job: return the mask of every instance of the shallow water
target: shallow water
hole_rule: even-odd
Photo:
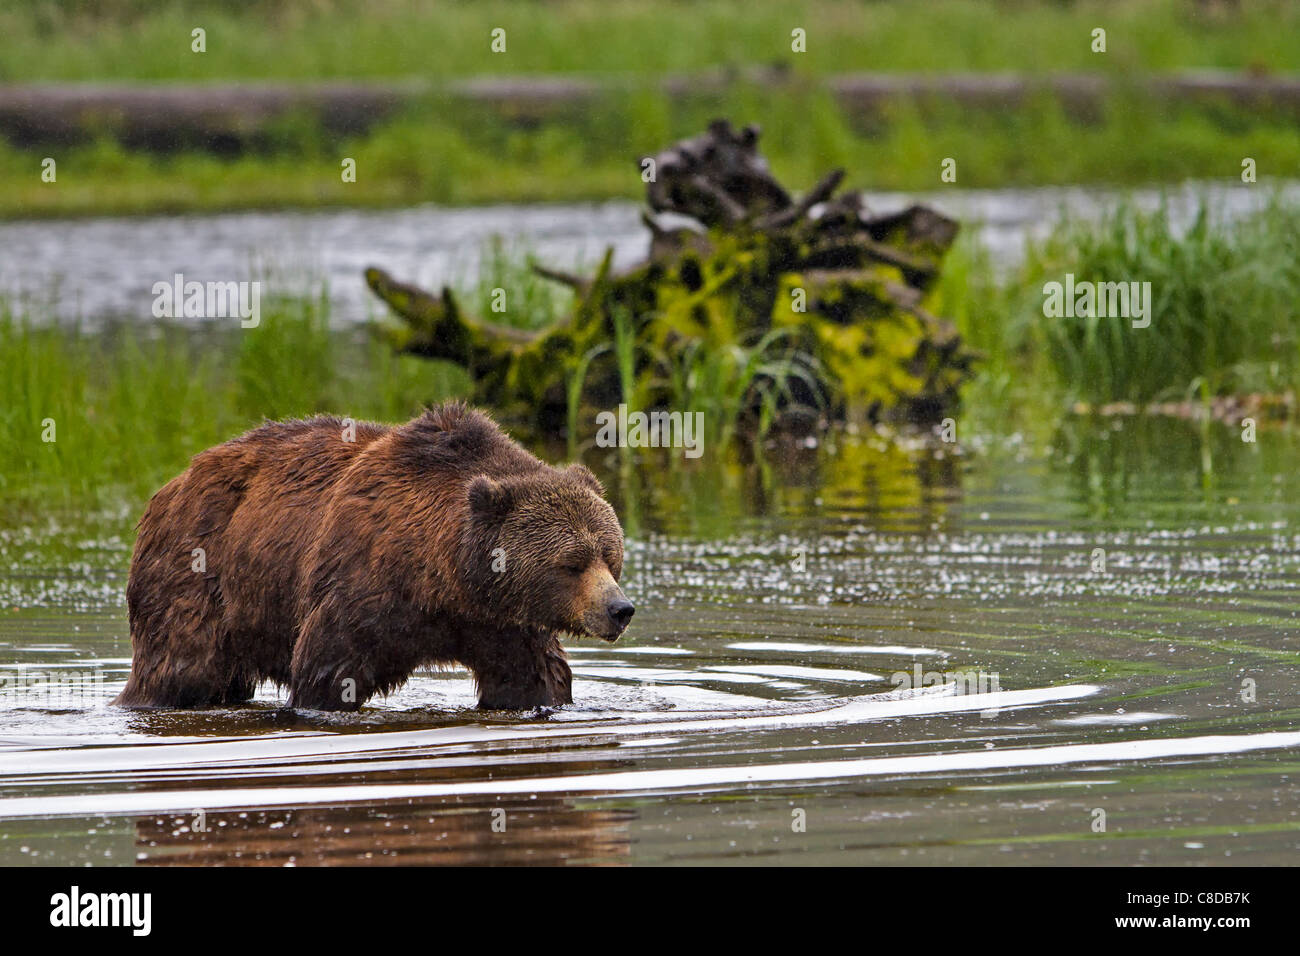
[[[554,269],[586,271],[594,268],[608,247],[614,249],[616,265],[632,264],[645,256],[649,238],[639,219],[642,206],[631,201],[594,204],[510,205],[451,209],[432,205],[393,210],[284,211],[182,216],[118,217],[0,222],[0,295],[33,300],[36,314],[78,318],[90,324],[107,319],[152,321],[153,285],[180,273],[193,282],[261,280],[263,296],[309,293],[323,282],[331,302],[331,316],[339,323],[359,322],[384,311],[363,283],[364,268],[381,265],[398,278],[432,289],[476,281],[481,254],[493,236],[509,236],[515,251],[531,254]],[[1005,267],[1020,260],[1027,238],[1046,234],[1063,213],[1086,218],[1114,205],[1117,191],[1075,187],[967,191],[954,189],[928,194],[866,193],[869,208],[878,213],[893,212],[917,201],[929,203],[963,223],[989,251],[994,264]],[[1221,217],[1239,217],[1265,204],[1273,192],[1267,187],[1195,183],[1171,188],[1134,190],[1132,200],[1148,210],[1166,201],[1174,225],[1189,223],[1203,199]],[[1300,196],[1300,183],[1283,183],[1285,194]]]
[[[478,714],[464,672],[423,673],[391,697],[345,717],[285,713],[272,686],[248,707],[204,712],[127,713],[106,705],[125,679],[130,654],[121,595],[129,537],[121,513],[0,532],[0,674],[0,863],[631,863],[1295,863],[1300,849],[1300,660],[1295,641],[1300,513],[1295,434],[1263,427],[1257,444],[1241,443],[1238,430],[1167,420],[1071,421],[1044,447],[1016,435],[952,446],[841,435],[762,464],[599,461],[630,535],[625,588],[640,610],[627,636],[615,645],[571,641],[576,705],[540,715]]]

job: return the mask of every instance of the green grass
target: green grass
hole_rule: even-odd
[[[1016,294],[1008,285],[997,280],[990,255],[971,229],[964,229],[943,262],[938,282],[930,294],[930,308],[935,313],[953,321],[964,339],[980,355],[975,379],[965,387],[962,397],[964,417],[968,426],[981,433],[998,433],[1008,409],[1029,404],[1025,391],[1042,392],[1041,384],[1024,371],[1035,364],[1025,349],[1027,308],[1012,300]]]
[[[452,365],[399,355],[366,328],[330,329],[328,288],[308,282],[311,292],[263,300],[260,325],[249,329],[215,319],[192,327],[169,322],[90,329],[52,314],[37,303],[21,306],[0,297],[0,513],[30,506],[108,506],[142,501],[166,480],[183,470],[191,456],[263,421],[321,413],[392,422],[409,420],[424,404],[471,393],[468,374]],[[458,287],[459,298],[501,323],[532,329],[555,321],[568,309],[571,293],[531,273],[529,248],[495,240],[481,250],[479,279]],[[499,316],[491,311],[492,293],[503,288],[509,308]],[[48,420],[53,420],[53,442],[44,441]]]
[[[702,412],[706,431],[702,438],[711,448],[727,447],[738,434],[745,432],[746,419],[753,415],[753,438],[766,438],[779,410],[794,397],[806,394],[824,402],[814,358],[791,346],[785,330],[776,329],[751,342],[712,343],[696,342],[686,346],[677,362],[660,361],[666,372],[667,407],[690,414]],[[819,405],[809,405],[800,411],[813,420],[823,410]]]
[[[89,0],[59,4],[41,0],[17,0],[0,13],[7,53],[0,63],[0,82],[142,80],[294,79],[544,73],[653,74],[780,62],[808,75],[852,71],[947,71],[1168,70],[1192,68],[1291,70],[1300,62],[1300,8],[1283,0],[1255,0],[1231,15],[1210,15],[1194,0],[1097,0],[1068,3],[1037,0],[894,2],[720,0],[686,3],[645,0],[528,0],[425,3],[420,0],[273,0],[256,4],[233,0]],[[1091,53],[1091,30],[1099,25],[1109,32],[1105,55]],[[507,30],[507,52],[490,52],[490,31],[498,26]],[[207,30],[207,52],[191,53],[190,34],[196,26]],[[791,52],[791,30],[807,30],[807,53]]]
[[[233,436],[265,419],[330,412],[362,419],[398,421],[411,417],[425,403],[465,392],[465,373],[449,366],[395,355],[385,346],[360,334],[329,331],[322,298],[266,302],[259,327],[187,329],[172,325],[90,331],[74,326],[39,323],[0,302],[0,510],[112,505],[124,501],[140,503],[169,478],[182,471],[193,454]],[[50,419],[55,441],[44,441]]]
[[[1124,204],[1095,224],[1065,223],[1049,241],[1035,248],[1020,275],[1027,300],[1038,289],[1034,339],[1062,387],[1073,397],[1092,403],[1123,401],[1139,404],[1201,395],[1237,395],[1254,392],[1279,393],[1300,383],[1300,207],[1274,204],[1259,215],[1229,226],[1215,225],[1205,208],[1190,228],[1180,232],[1172,228],[1165,210],[1144,214]],[[1079,279],[1151,283],[1152,311],[1150,328],[1134,328],[1128,318],[1053,318],[1042,315],[1042,281],[1062,281],[1067,271]]]
[[[597,103],[529,129],[460,103],[417,110],[354,140],[337,142],[301,131],[266,148],[228,159],[197,151],[160,154],[126,149],[110,139],[66,149],[19,149],[0,142],[0,217],[317,206],[391,206],[430,201],[449,205],[644,197],[636,160],[681,137],[697,134],[715,115],[763,125],[762,147],[778,177],[795,191],[807,188],[832,166],[848,169],[847,186],[877,190],[931,190],[1075,183],[1142,184],[1198,179],[1238,180],[1242,156],[1256,159],[1261,184],[1298,173],[1300,127],[1288,115],[1261,110],[1241,113],[1185,104],[1158,109],[1138,93],[1117,93],[1101,116],[1086,121],[1070,117],[1051,99],[1039,99],[1014,112],[898,105],[868,125],[848,117],[828,96],[809,89],[770,93],[742,87],[672,105],[654,94],[627,102]],[[946,156],[958,160],[956,187],[940,183],[940,164]],[[58,164],[56,183],[41,182],[41,159],[52,152]],[[339,171],[343,156],[357,160],[357,182],[344,184]]]
[[[1008,276],[996,277],[986,254],[971,237],[962,238],[947,259],[931,303],[935,312],[951,317],[971,345],[984,353],[977,378],[964,391],[965,416],[978,432],[997,433],[1010,417],[1021,428],[1044,434],[1075,401],[1097,406],[1121,401],[1141,406],[1154,402],[1257,393],[1276,395],[1300,391],[1300,206],[1275,200],[1257,215],[1228,224],[1204,209],[1190,228],[1174,229],[1165,210],[1143,212],[1124,201],[1096,221],[1063,220],[1046,240],[1030,244],[1026,260]],[[1149,328],[1134,328],[1129,318],[1050,317],[1044,314],[1044,284],[1063,281],[1068,272],[1078,281],[1150,282],[1153,308]]]
[[[6,40],[0,82],[177,82],[357,79],[587,73],[616,79],[624,89],[587,104],[555,108],[540,123],[433,96],[355,138],[338,138],[304,116],[283,117],[234,156],[214,156],[191,142],[166,153],[127,149],[110,139],[57,148],[0,143],[0,217],[317,206],[392,206],[427,201],[457,205],[511,201],[563,201],[643,196],[635,161],[723,116],[764,126],[763,149],[790,188],[805,188],[832,166],[845,165],[850,186],[874,189],[941,189],[940,162],[957,159],[959,188],[1068,183],[1135,184],[1238,176],[1243,155],[1256,158],[1262,179],[1296,176],[1300,132],[1290,111],[1217,102],[1167,103],[1140,95],[1129,79],[1174,70],[1293,71],[1300,62],[1300,5],[1260,1],[1232,15],[1209,16],[1190,0],[1117,0],[1109,3],[961,2],[794,3],[506,2],[422,4],[412,0],[284,0],[263,5],[105,0],[62,5],[25,0],[0,13]],[[820,87],[819,76],[856,71],[1084,71],[1116,81],[1098,115],[1069,116],[1052,97],[1032,98],[1016,110],[895,103],[876,116],[850,116]],[[790,66],[790,81],[775,90],[743,82],[670,100],[656,86],[665,74],[776,63]],[[509,31],[506,54],[490,53],[487,34],[501,24]],[[797,25],[809,31],[808,53],[791,53],[788,34]],[[208,52],[189,52],[189,31],[197,24],[208,30]],[[1100,24],[1109,31],[1106,54],[1089,51],[1090,30]],[[41,182],[41,161],[48,155],[58,161],[57,183]],[[339,165],[345,156],[357,160],[357,182],[343,183]]]
[[[477,260],[477,281],[460,290],[460,301],[467,304],[472,313],[498,324],[533,330],[550,326],[567,314],[573,303],[572,291],[555,281],[541,277],[531,267],[535,259],[530,247],[522,243],[508,243],[498,235],[486,243]]]

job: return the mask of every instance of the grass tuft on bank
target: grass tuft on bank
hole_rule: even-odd
[[[415,415],[423,404],[464,392],[465,374],[452,366],[399,356],[361,331],[330,331],[324,297],[268,301],[256,328],[205,327],[197,329],[168,324],[145,327],[119,325],[94,332],[76,325],[53,324],[0,301],[0,509],[96,506],[143,499],[184,468],[192,455],[269,419],[325,413],[397,422]]]

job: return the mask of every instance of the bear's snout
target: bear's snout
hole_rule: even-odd
[[[635,607],[626,597],[615,583],[604,601],[591,610],[604,619],[596,622],[590,629],[593,634],[611,643],[617,640],[625,630],[635,611]],[[603,607],[603,614],[597,609]]]
[[[635,607],[627,598],[610,572],[602,563],[597,563],[584,577],[582,591],[589,596],[581,613],[582,631],[589,635],[611,642],[616,641],[626,628],[635,611]]]
[[[623,596],[612,599],[607,606],[607,612],[621,633],[627,626],[635,612],[635,606]]]

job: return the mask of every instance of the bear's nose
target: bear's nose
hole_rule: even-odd
[[[625,628],[632,617],[635,611],[634,605],[625,599],[619,599],[610,603],[608,607],[608,614],[620,628]]]

